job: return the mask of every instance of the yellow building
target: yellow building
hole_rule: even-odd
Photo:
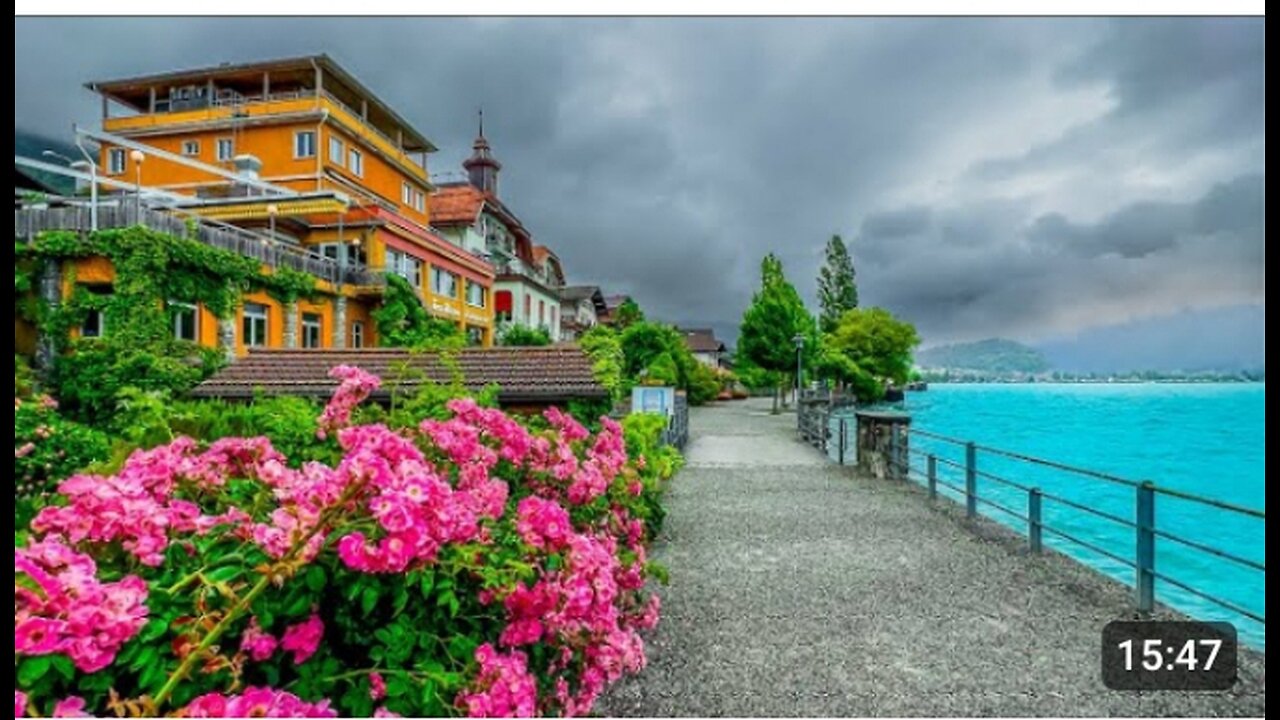
[[[245,252],[272,267],[282,265],[311,272],[319,278],[320,300],[281,305],[264,294],[245,295],[234,321],[221,324],[203,308],[193,309],[191,328],[175,325],[175,331],[207,345],[221,344],[242,354],[246,347],[355,347],[376,345],[377,339],[369,313],[378,305],[386,272],[408,279],[432,314],[454,322],[478,344],[492,345],[494,269],[487,261],[440,236],[430,228],[430,195],[426,158],[436,148],[396,112],[326,55],[270,61],[212,67],[88,83],[102,100],[102,133],[89,133],[100,141],[99,175],[121,187],[136,186],[182,198],[171,203],[180,210],[266,236],[270,252],[248,242]],[[69,274],[81,283],[90,267],[74,267]]]

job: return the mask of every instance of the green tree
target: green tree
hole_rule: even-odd
[[[858,303],[858,295],[852,259],[840,235],[833,235],[826,245],[825,254],[825,262],[819,273],[818,282],[818,296],[820,307],[820,325],[823,332],[833,332],[842,314],[857,307]]]
[[[919,343],[919,337],[913,325],[898,319],[882,308],[848,310],[841,316],[835,330],[824,337],[819,367],[829,376],[849,386],[861,401],[868,402],[882,399],[886,383],[906,384],[913,368],[912,351]]]
[[[645,314],[638,304],[631,298],[629,297],[617,307],[615,325],[620,331],[636,323],[645,321]]]
[[[794,377],[798,358],[794,340],[797,335],[805,338],[802,356],[806,363],[812,359],[818,339],[816,324],[795,288],[785,278],[780,261],[770,253],[762,262],[762,287],[755,295],[744,315],[740,330],[739,350],[754,366],[777,374],[779,378]],[[778,412],[781,386],[775,392],[773,412]]]
[[[417,349],[443,349],[458,348],[466,345],[466,338],[453,322],[432,317],[409,282],[396,274],[388,274],[382,305],[371,313],[377,330],[380,345],[386,347],[407,347]]]

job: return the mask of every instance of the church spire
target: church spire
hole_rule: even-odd
[[[463,167],[467,170],[470,182],[474,186],[496,197],[498,193],[498,175],[502,165],[492,154],[488,141],[484,136],[483,109],[478,110],[479,132],[473,144],[473,154],[463,162]]]

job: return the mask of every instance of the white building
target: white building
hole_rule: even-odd
[[[473,155],[463,163],[468,173],[468,181],[441,184],[431,197],[430,220],[433,227],[450,242],[478,254],[485,255],[495,267],[497,274],[493,292],[496,329],[500,335],[503,328],[514,324],[532,328],[546,328],[554,342],[560,340],[561,314],[560,288],[564,283],[564,274],[558,258],[550,249],[533,243],[531,234],[497,196],[498,176],[502,165],[494,158],[482,129],[473,146]]]

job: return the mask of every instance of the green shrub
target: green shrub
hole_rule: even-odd
[[[610,392],[611,398],[615,403],[627,396],[630,392],[632,381],[625,373],[625,357],[618,333],[608,326],[597,325],[586,332],[579,340],[579,345],[593,361],[593,372],[597,380]]]
[[[680,386],[680,373],[675,361],[670,353],[665,352],[656,356],[645,369],[642,380],[645,384],[675,387]]]
[[[719,394],[722,388],[720,379],[715,370],[700,362],[694,366],[688,381],[688,401],[694,405],[700,405],[715,399]]]
[[[498,338],[498,344],[504,346],[522,346],[533,347],[550,345],[552,341],[549,331],[546,327],[531,328],[523,325],[510,325],[503,329]]]
[[[209,399],[193,399],[175,403],[170,418],[170,427],[174,435],[187,435],[208,443],[222,438],[264,436],[270,439],[273,445],[297,465],[309,460],[320,461],[332,460],[335,450],[331,444],[318,439],[316,417],[322,404],[310,399],[293,396],[257,397],[248,403]]]
[[[50,390],[59,400],[65,413],[72,418],[104,429],[111,427],[123,390],[130,387],[146,391],[164,391],[175,397],[192,388],[223,365],[225,361],[220,351],[178,341],[139,347],[109,337],[74,341],[69,352],[58,358],[49,379]]]
[[[403,278],[394,274],[388,274],[382,305],[371,313],[376,329],[380,345],[386,347],[405,347],[423,349],[457,348],[466,345],[466,337],[453,322],[432,317],[415,289]]]
[[[59,416],[56,402],[47,396],[40,395],[26,398],[15,398],[15,473],[16,495],[29,496],[52,491],[57,483],[94,462],[108,459],[111,442],[106,433]]]

